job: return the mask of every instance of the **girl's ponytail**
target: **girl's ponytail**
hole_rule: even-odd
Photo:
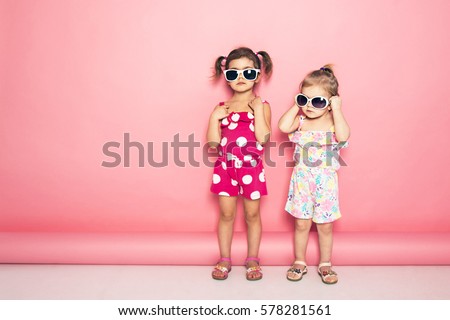
[[[214,73],[213,77],[217,79],[221,76],[222,72],[222,62],[227,59],[227,58],[223,56],[219,56],[216,60],[214,66]]]
[[[264,72],[268,78],[271,76],[273,69],[273,64],[271,59],[269,55],[266,51],[259,51],[255,53],[258,57],[259,54],[262,58],[262,63],[264,68]]]
[[[334,76],[333,67],[333,65],[331,64],[327,64],[320,68],[321,71],[327,72]]]

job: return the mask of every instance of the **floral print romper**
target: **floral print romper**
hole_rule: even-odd
[[[300,119],[300,125],[297,131],[289,134],[289,139],[295,144],[294,159],[296,163],[292,173],[287,201],[285,206],[285,210],[296,218],[303,219],[311,219],[316,223],[327,223],[335,221],[341,217],[341,213],[339,208],[338,191],[338,180],[337,171],[340,167],[339,149],[348,146],[348,142],[338,143],[334,130],[334,126],[327,131],[300,131],[305,119],[302,115]]]

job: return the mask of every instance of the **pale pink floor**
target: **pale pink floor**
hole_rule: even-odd
[[[264,279],[257,282],[246,281],[244,275],[244,267],[235,265],[227,281],[216,281],[209,278],[212,267],[198,266],[141,266],[107,265],[30,265],[4,264],[0,267],[0,299],[69,299],[148,300],[165,300],[194,299],[198,300],[221,299],[281,300],[364,299],[372,300],[391,299],[446,300],[450,299],[450,266],[336,266],[335,270],[339,273],[339,283],[333,286],[322,284],[314,266],[309,266],[309,273],[299,282],[291,282],[284,279],[287,267],[271,266],[263,267]]]

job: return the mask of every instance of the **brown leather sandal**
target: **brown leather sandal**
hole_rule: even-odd
[[[226,280],[228,277],[229,272],[231,272],[231,259],[229,258],[221,258],[216,265],[212,273],[212,278],[216,280]],[[219,264],[224,261],[225,261],[226,261],[230,263],[230,267],[228,268]],[[218,276],[214,274],[217,270],[218,271],[220,272],[220,276]]]
[[[247,266],[249,261],[256,261],[258,265],[253,267],[248,267],[246,271],[246,279],[250,281],[254,281],[261,280],[263,276],[261,267],[259,265],[260,259],[255,257],[249,257],[245,260],[246,268]]]

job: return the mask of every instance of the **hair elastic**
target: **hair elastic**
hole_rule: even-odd
[[[223,60],[221,62],[221,66],[225,66],[226,65],[227,57],[225,56],[223,56]]]

